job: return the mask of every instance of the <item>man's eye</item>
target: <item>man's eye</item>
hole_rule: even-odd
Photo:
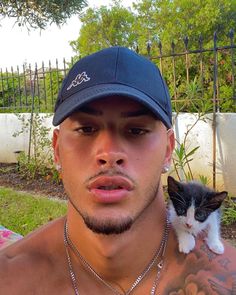
[[[148,131],[148,130],[141,128],[135,127],[133,128],[129,128],[128,133],[132,135],[143,135],[149,132]]]
[[[77,132],[85,135],[89,135],[94,134],[97,130],[97,128],[90,126],[83,126],[76,129]]]

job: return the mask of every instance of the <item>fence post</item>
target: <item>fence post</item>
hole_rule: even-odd
[[[33,83],[33,87],[31,91],[32,91],[32,102],[31,109],[30,126],[29,138],[28,155],[28,162],[30,161],[31,155],[31,141],[32,137],[33,123],[34,110],[35,94],[35,86],[37,71],[37,65],[35,68],[35,73]]]
[[[235,69],[234,52],[233,46],[234,44],[233,40],[234,38],[234,32],[232,28],[229,33],[231,49],[231,55],[232,71],[232,82],[233,98],[233,99],[236,104],[236,91],[235,87],[236,89],[235,80]]]
[[[216,186],[216,113],[218,110],[218,103],[219,105],[218,98],[218,69],[217,50],[217,35],[215,31],[214,36],[214,58],[213,77],[213,119],[212,123],[213,135],[213,172],[212,170],[213,176],[213,187],[215,190]]]
[[[177,95],[176,86],[176,71],[175,56],[175,45],[173,41],[172,40],[171,45],[172,53],[171,51],[172,57],[172,62],[173,76],[174,90],[174,94],[175,108],[176,106]]]

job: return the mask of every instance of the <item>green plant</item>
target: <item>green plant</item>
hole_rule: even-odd
[[[45,126],[45,121],[49,115],[41,115],[38,113],[34,113],[36,114],[32,114],[30,118],[26,118],[26,116],[21,114],[15,114],[21,122],[21,130],[13,134],[14,137],[18,136],[23,133],[29,135],[29,144],[28,153],[21,152],[18,157],[19,169],[22,176],[32,180],[38,176],[48,176],[52,177],[55,181],[59,181],[59,177],[58,173],[54,167],[53,162],[53,156],[51,144],[49,137],[50,128]]]
[[[208,177],[203,175],[199,175],[199,180],[202,184],[207,186],[209,183],[209,178]]]
[[[193,159],[192,157],[197,150],[198,150],[199,146],[198,146],[194,148],[188,152],[186,151],[186,147],[184,143],[181,143],[176,149],[175,147],[173,159],[174,167],[176,173],[179,179],[181,180],[181,177],[179,171],[180,169],[183,173],[186,181],[193,180],[193,174],[191,168],[189,164]]]
[[[229,196],[225,201],[224,204],[222,215],[222,220],[221,218],[223,224],[228,225],[229,225],[236,222],[236,205],[235,200],[231,199],[233,198]]]

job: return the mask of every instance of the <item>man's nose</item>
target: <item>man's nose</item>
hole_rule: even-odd
[[[122,141],[118,134],[117,134],[110,132],[102,132],[104,133],[100,136],[99,136],[97,144],[96,161],[98,166],[104,166],[111,167],[120,166],[124,166],[127,160],[127,156],[124,150],[123,151],[123,146]]]

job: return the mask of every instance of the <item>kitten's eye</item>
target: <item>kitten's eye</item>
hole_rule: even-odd
[[[186,214],[186,210],[184,208],[178,207],[177,206],[176,211],[177,215],[185,215]]]
[[[201,222],[205,220],[206,219],[208,215],[206,211],[199,211],[201,210],[195,212],[195,219]]]

